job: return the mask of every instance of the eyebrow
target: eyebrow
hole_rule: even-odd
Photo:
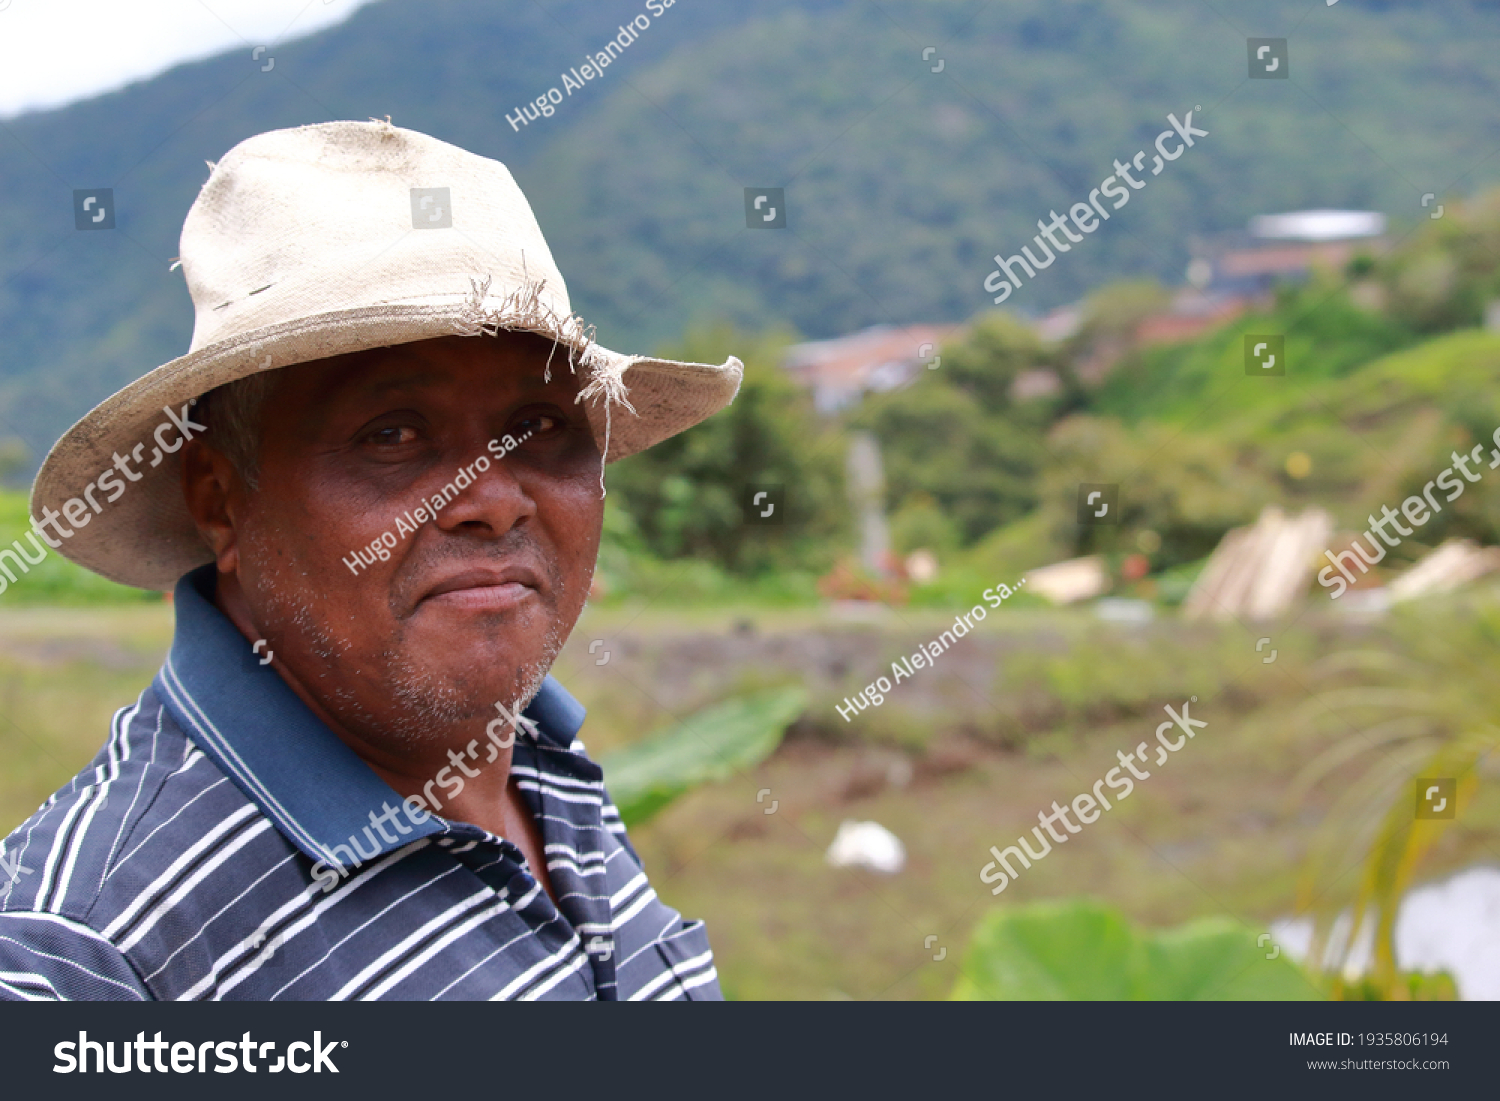
[[[376,397],[395,391],[417,390],[430,387],[440,381],[438,375],[430,371],[421,371],[414,374],[392,376],[380,381],[361,379],[354,387],[355,392],[365,396]]]

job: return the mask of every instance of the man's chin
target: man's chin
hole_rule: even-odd
[[[428,649],[389,655],[383,677],[385,691],[390,694],[384,710],[379,706],[370,710],[388,717],[380,723],[387,726],[392,716],[402,716],[396,725],[423,740],[477,737],[484,724],[497,717],[497,701],[508,709],[525,707],[540,688],[556,656],[535,636],[517,641],[508,636],[495,636],[475,642],[457,639],[438,652]],[[478,724],[465,734],[470,724]]]
[[[401,633],[400,645],[405,661],[412,668],[429,670],[437,681],[456,685],[477,680],[506,684],[535,680],[538,684],[555,659],[565,637],[556,618],[530,588],[527,597],[511,608],[496,608],[485,602],[448,601],[432,597],[422,603]]]

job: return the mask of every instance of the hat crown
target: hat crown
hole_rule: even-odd
[[[497,295],[542,282],[541,304],[562,318],[571,314],[566,287],[524,194],[505,165],[423,134],[381,122],[342,121],[263,133],[239,143],[213,168],[184,222],[179,255],[196,312],[192,351],[285,320],[384,304],[445,302],[471,293],[471,279],[491,279]]]
[[[733,399],[743,368],[732,356],[722,367],[623,355],[595,343],[592,328],[571,312],[566,289],[526,198],[505,166],[425,135],[383,123],[334,122],[258,135],[236,145],[211,171],[184,224],[179,254],[197,315],[190,352],[148,372],[96,406],[56,442],[43,464],[32,491],[31,517],[62,513],[74,525],[58,550],[73,561],[127,585],[168,589],[189,569],[214,559],[185,503],[181,476],[182,436],[160,434],[196,397],[259,372],[423,340],[520,330],[550,338],[563,351],[558,361],[580,377],[579,399],[604,462],[627,456],[698,422]],[[151,461],[121,495],[106,483],[122,454],[141,459],[141,448],[156,447]]]

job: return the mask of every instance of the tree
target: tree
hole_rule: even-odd
[[[748,336],[723,323],[689,330],[680,343],[658,350],[663,357],[716,364],[735,354],[745,363],[744,382],[732,405],[695,427],[610,467],[609,488],[619,494],[641,541],[652,554],[662,558],[699,557],[742,575],[789,568],[824,569],[831,561],[834,543],[849,532],[849,516],[842,481],[843,440],[833,428],[820,422],[807,395],[779,367],[781,353],[792,337],[784,332]],[[780,486],[783,491],[784,520],[780,525],[746,527],[748,502],[755,486]]]
[[[998,310],[981,316],[961,337],[942,347],[942,366],[901,390],[868,398],[850,417],[853,426],[872,430],[883,448],[889,510],[900,515],[933,503],[956,527],[965,546],[1032,510],[1037,501],[1035,479],[1045,459],[1043,435],[1060,405],[1070,400],[1071,382],[1065,381],[1061,396],[1017,402],[1012,395],[1016,377],[1029,369],[1047,368],[1068,379],[1072,378],[1054,351],[1044,346],[1029,326]]]
[[[0,439],[0,484],[4,483],[18,472],[26,468],[30,460],[30,452],[22,440],[14,438]]]

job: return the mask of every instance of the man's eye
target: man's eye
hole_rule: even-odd
[[[563,417],[539,413],[526,416],[517,422],[512,434],[518,439],[528,435],[535,437],[550,434],[558,430],[564,425]]]
[[[376,430],[368,434],[365,439],[369,442],[381,447],[394,447],[413,442],[417,436],[414,429],[404,426],[393,426]]]

